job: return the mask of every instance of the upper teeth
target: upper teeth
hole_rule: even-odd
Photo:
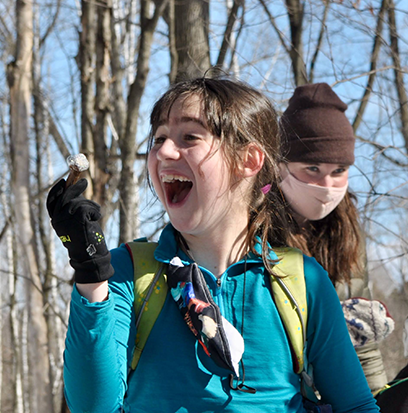
[[[163,175],[161,178],[163,183],[164,182],[172,182],[176,180],[183,182],[189,182],[191,181],[187,178],[186,177],[177,175],[170,174],[168,175]]]

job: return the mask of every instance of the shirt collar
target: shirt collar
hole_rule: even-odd
[[[176,231],[172,225],[168,224],[163,230],[160,236],[158,246],[155,251],[155,260],[168,264],[173,257],[178,256],[185,265],[188,265],[192,263],[191,259],[186,254],[179,246],[177,242]],[[262,258],[251,251],[247,254],[246,259],[247,263],[257,263],[262,262]],[[258,236],[255,246],[255,251],[261,255],[262,245]],[[271,248],[269,256],[270,260],[277,260],[278,258],[274,251]],[[244,262],[246,258],[243,258],[240,263]]]

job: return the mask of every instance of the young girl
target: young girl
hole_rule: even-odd
[[[297,87],[280,122],[285,139],[282,152],[287,161],[280,164],[282,179],[280,186],[294,218],[295,224],[288,243],[300,249],[306,254],[314,257],[326,269],[341,301],[356,297],[370,298],[365,258],[365,252],[354,196],[348,189],[348,176],[349,168],[354,162],[354,149],[355,139],[352,127],[345,115],[346,105],[325,82]],[[370,340],[370,343],[357,346],[356,350],[371,390],[374,391],[384,386],[387,381],[380,351],[377,343]]]
[[[129,373],[136,334],[134,306],[134,269],[128,250],[123,244],[109,254],[96,221],[100,217],[97,205],[79,196],[86,186],[83,180],[66,189],[63,180],[51,190],[47,203],[53,226],[68,248],[72,265],[76,271],[66,343],[64,377],[67,402],[72,412],[263,412],[304,413],[299,376],[295,373],[288,339],[270,290],[270,275],[277,258],[272,248],[283,245],[286,235],[284,213],[277,194],[279,141],[276,113],[266,97],[245,84],[229,80],[204,78],[176,84],[157,102],[152,112],[148,167],[151,182],[170,219],[170,223],[161,234],[155,256],[157,261],[168,264],[166,272],[170,289],[161,311],[148,338],[136,370]],[[326,403],[331,403],[334,412],[378,412],[349,337],[341,307],[327,274],[313,258],[303,257],[308,309],[307,340],[307,356],[314,369],[315,384]],[[194,317],[202,321],[201,340],[196,340],[191,323]]]

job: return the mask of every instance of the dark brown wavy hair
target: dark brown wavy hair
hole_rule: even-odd
[[[292,231],[288,238],[288,245],[301,249],[306,255],[313,256],[323,267],[328,273],[334,286],[339,282],[350,283],[351,275],[361,272],[365,254],[363,245],[362,232],[359,223],[355,195],[348,191],[343,199],[340,203],[329,215],[322,219],[317,221],[309,221],[307,228],[300,228],[294,223],[292,227]]]
[[[156,131],[160,123],[169,116],[173,104],[179,99],[187,99],[193,96],[198,96],[202,103],[208,130],[220,139],[220,149],[225,153],[231,174],[238,169],[242,161],[240,153],[250,144],[254,143],[265,153],[265,159],[264,164],[260,172],[256,176],[249,202],[249,220],[248,231],[244,248],[255,253],[256,237],[259,237],[262,247],[262,258],[268,270],[271,270],[268,243],[272,246],[280,246],[285,245],[288,234],[287,213],[284,206],[277,183],[279,179],[279,167],[280,139],[277,114],[270,100],[263,94],[245,83],[225,78],[217,78],[202,78],[181,82],[170,88],[156,103],[151,114],[151,128],[148,145],[148,151],[152,148]],[[272,186],[266,197],[260,189],[268,184]]]

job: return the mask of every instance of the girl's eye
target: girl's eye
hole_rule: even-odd
[[[163,136],[158,136],[160,137],[155,137],[154,140],[154,145],[162,144],[165,140],[166,138]]]
[[[335,174],[341,174],[345,172],[346,170],[346,168],[339,168],[335,170],[334,173]]]
[[[310,166],[306,168],[308,170],[312,172],[318,172],[319,170],[320,169],[316,166]]]
[[[196,136],[192,135],[185,135],[184,139],[187,141],[194,141],[200,139]]]

